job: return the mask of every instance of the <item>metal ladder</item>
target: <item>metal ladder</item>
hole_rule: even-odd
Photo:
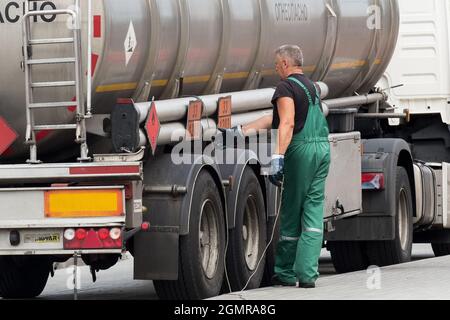
[[[58,16],[65,15],[72,18],[74,23],[78,23],[78,12],[67,9],[30,11],[30,2],[40,2],[45,0],[25,0],[25,13],[23,19],[23,49],[26,92],[26,142],[30,147],[30,158],[27,162],[31,164],[36,164],[41,163],[37,157],[37,149],[36,132],[46,130],[76,130],[76,136],[75,140],[80,146],[80,154],[79,161],[89,161],[87,141],[86,140],[86,114],[82,84],[81,43],[81,33],[78,25],[72,31],[73,36],[69,38],[32,39],[31,20],[37,16]],[[75,79],[68,81],[36,82],[32,82],[33,66],[46,65],[56,65],[59,64],[73,64]],[[69,107],[76,107],[76,122],[68,124],[52,124],[36,125],[34,117],[34,111],[40,109],[68,108]],[[75,101],[45,102],[34,103],[33,90],[41,88],[61,88],[64,87],[75,87]],[[45,46],[60,45],[62,44],[73,44],[74,51],[71,57],[43,59],[32,59],[33,46]],[[80,8],[79,0],[75,0],[74,7]]]

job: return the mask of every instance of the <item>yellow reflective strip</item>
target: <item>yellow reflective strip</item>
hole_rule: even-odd
[[[185,77],[184,79],[184,83],[187,84],[204,83],[208,82],[210,80],[211,76],[207,75],[203,76],[199,76]]]
[[[106,85],[99,86],[96,88],[96,92],[98,93],[113,92],[119,91],[134,90],[137,88],[138,84],[135,82],[133,83],[122,83]]]
[[[139,84],[135,83],[121,83],[117,84],[105,85],[97,87],[96,91],[97,93],[118,91],[135,90]],[[342,70],[347,69],[358,68],[363,66],[368,62],[364,60],[356,60],[353,61],[338,63],[332,65],[330,70]],[[210,81],[211,77],[210,75],[204,75],[202,76],[196,76],[188,77],[184,78],[184,84],[192,84],[205,83]],[[238,72],[234,73],[228,73],[224,74],[224,80],[229,80],[244,79],[249,77],[250,72]],[[159,80],[152,80],[152,87],[163,87],[168,85],[169,81],[170,80],[163,79]],[[276,71],[272,69],[262,70],[262,76],[276,76]],[[306,72],[314,72],[317,66],[313,65],[311,66],[306,66],[302,69]],[[378,65],[382,63],[382,59],[376,59],[374,62],[375,65]]]
[[[261,72],[262,76],[273,76],[277,74],[275,69],[266,69],[268,70],[264,70]]]
[[[316,70],[316,66],[305,66],[303,69],[303,71],[308,72],[314,72]]]
[[[333,64],[331,67],[331,70],[336,70],[349,69],[356,68],[364,66],[367,62],[364,60],[357,60],[355,61],[345,62]]]
[[[152,82],[152,86],[155,87],[163,87],[167,85],[168,84],[168,80],[153,80]]]
[[[238,72],[236,73],[227,73],[224,75],[224,79],[227,80],[240,79],[247,78],[249,76],[249,72]]]

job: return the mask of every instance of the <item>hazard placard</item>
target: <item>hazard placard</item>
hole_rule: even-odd
[[[188,108],[188,113],[186,129],[186,141],[197,140],[201,140],[203,133],[202,126],[201,122],[203,113],[203,102],[199,100],[195,101],[190,101]]]
[[[158,138],[160,133],[161,125],[158,116],[156,108],[156,104],[153,102],[151,105],[146,123],[145,128],[146,126],[147,135],[152,151],[153,155],[155,154],[157,147]]]
[[[2,155],[14,142],[18,137],[18,135],[8,124],[5,119],[0,116],[0,155]]]
[[[228,97],[224,97],[219,99],[218,102],[218,111],[217,116],[218,114],[217,124],[218,128],[227,129],[231,128],[232,122],[231,124],[232,108],[232,98],[233,97],[229,96]]]

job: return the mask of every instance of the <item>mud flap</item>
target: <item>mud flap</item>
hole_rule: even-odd
[[[170,227],[153,227],[147,232],[140,232],[135,236],[134,245],[134,278],[138,280],[177,280],[178,276],[178,266],[179,232],[178,228]]]

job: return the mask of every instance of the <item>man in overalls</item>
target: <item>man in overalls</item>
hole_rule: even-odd
[[[282,79],[276,90],[272,101],[274,108],[273,116],[267,116],[247,125],[233,128],[234,134],[243,136],[252,131],[271,128],[278,129],[277,142],[277,150],[272,158],[270,182],[283,188],[280,227],[280,237],[277,250],[275,269],[275,275],[272,280],[274,285],[289,286],[295,286],[298,281],[300,288],[314,288],[319,275],[318,271],[319,259],[323,242],[323,222],[325,183],[329,171],[330,161],[330,147],[328,138],[329,132],[327,123],[321,109],[320,97],[315,86],[303,73],[303,55],[301,49],[297,46],[287,45],[279,48],[276,52],[276,70]]]

